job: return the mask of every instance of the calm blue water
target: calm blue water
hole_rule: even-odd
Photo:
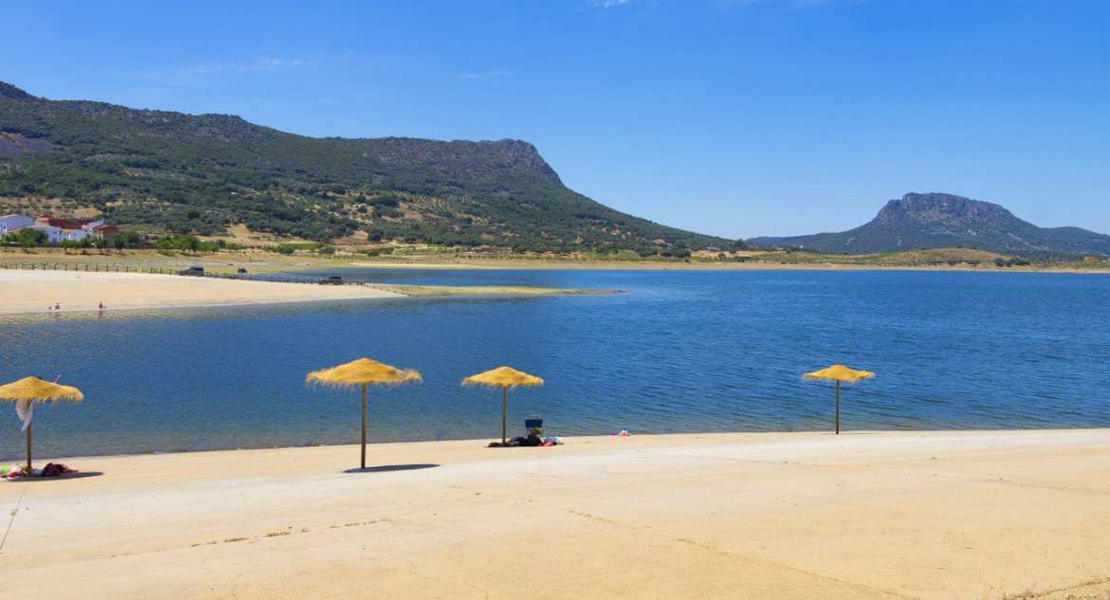
[[[826,272],[347,271],[366,280],[426,284],[511,284],[622,289],[620,295],[351,302],[292,306],[110,314],[102,318],[82,316],[4,318],[0,322],[0,382],[31,374],[82,387],[85,404],[46,406],[35,413],[36,454],[44,456],[346,443],[357,441],[357,393],[305,387],[305,372],[366,356],[423,372],[425,383],[372,393],[370,434],[373,441],[498,437],[500,425],[499,392],[458,386],[461,377],[505,363],[546,378],[547,386],[510,393],[510,422],[518,431],[525,415],[542,415],[558,434],[603,434],[626,427],[636,432],[671,432],[830,429],[834,394],[829,386],[800,381],[800,373],[838,362],[877,371],[877,379],[846,389],[842,417],[845,429],[1110,427],[1110,277],[1011,273]],[[13,408],[0,405],[0,458],[20,457],[23,440]]]

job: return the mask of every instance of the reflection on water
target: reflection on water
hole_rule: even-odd
[[[831,427],[832,389],[800,381],[800,373],[838,361],[876,371],[879,378],[845,390],[842,419],[846,428],[977,428],[1109,426],[1110,317],[1105,309],[1110,279],[1098,276],[1003,273],[765,272],[370,271],[342,273],[381,282],[462,285],[533,285],[624,289],[621,295],[516,298],[364,300],[271,306],[0,317],[0,381],[34,374],[83,388],[85,404],[47,406],[35,412],[36,452],[41,456],[279,446],[357,441],[358,401],[355,393],[305,387],[306,372],[364,356],[422,371],[426,383],[372,391],[370,428],[375,441],[499,436],[500,404],[497,393],[459,386],[462,377],[504,363],[546,377],[546,387],[517,390],[510,398],[510,422],[520,424],[526,415],[541,415],[557,434],[609,433],[625,427],[639,432],[824,429]],[[0,457],[19,457],[22,440],[14,410],[0,406]]]

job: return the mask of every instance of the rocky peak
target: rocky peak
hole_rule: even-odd
[[[503,139],[498,141],[488,142],[481,142],[481,144],[488,144],[508,168],[514,168],[535,173],[561,183],[557,174],[542,157],[534,145],[526,141],[513,139]]]
[[[907,193],[901,199],[891,200],[879,211],[873,222],[876,225],[895,225],[911,223],[931,223],[935,222],[954,223],[994,223],[1015,218],[1009,211],[998,205],[944,193]]]

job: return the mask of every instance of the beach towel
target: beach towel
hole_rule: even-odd
[[[41,470],[41,477],[50,477],[59,476],[63,474],[76,472],[76,470],[70,468],[63,464],[53,463],[49,463]]]

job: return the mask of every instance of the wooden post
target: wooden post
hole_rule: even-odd
[[[31,476],[32,470],[32,439],[31,424],[28,423],[26,431],[26,455],[27,457],[26,472],[25,476]]]
[[[507,386],[502,386],[503,390],[502,417],[502,444],[506,444],[507,434]]]
[[[840,383],[838,380],[836,383],[836,407],[835,430],[837,435],[839,434],[840,416],[839,412],[840,400]]]
[[[361,456],[360,469],[366,469],[366,427],[367,405],[367,384],[362,384],[361,409]]]

